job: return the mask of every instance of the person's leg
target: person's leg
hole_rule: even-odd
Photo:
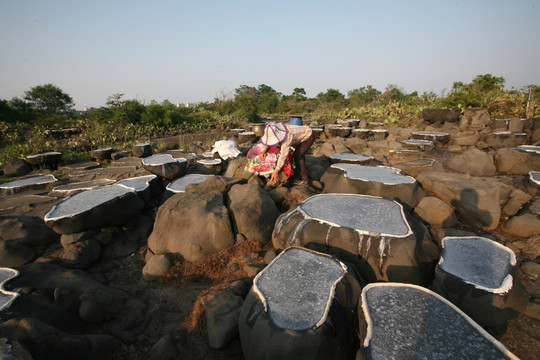
[[[293,156],[296,166],[295,173],[296,177],[302,180],[308,180],[307,172],[305,168],[305,154],[313,144],[315,137],[313,133],[307,140],[301,143],[294,151]]]

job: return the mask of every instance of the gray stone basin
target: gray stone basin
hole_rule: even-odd
[[[426,150],[431,150],[434,146],[434,142],[430,140],[413,139],[409,139],[407,140],[403,140],[400,142],[404,145],[403,146],[409,149],[419,149],[423,151]]]
[[[326,194],[322,195],[315,195],[302,202],[297,209],[305,214],[305,217],[311,218],[335,226],[349,228],[363,234],[372,234],[385,235],[397,237],[405,237],[410,235],[412,231],[403,214],[403,207],[399,204],[393,201],[376,197],[347,194]]]
[[[8,308],[12,303],[19,295],[18,293],[9,291],[4,289],[4,284],[11,279],[16,277],[20,274],[17,270],[9,268],[4,267],[0,267],[0,312]]]
[[[82,192],[69,197],[54,207],[45,215],[44,220],[52,229],[61,234],[66,234],[79,232],[83,230],[118,225],[122,224],[140,212],[144,206],[144,202],[139,197],[135,191],[125,186],[115,185],[106,186],[95,189]]]
[[[512,269],[516,264],[516,258],[514,252],[508,248],[492,240],[481,237],[445,237],[442,241],[442,245],[443,249],[439,266],[445,271],[480,289],[496,293],[506,293],[512,288],[512,278],[511,273]],[[478,254],[482,254],[480,258]]]
[[[301,248],[291,247],[285,250],[255,277],[253,285],[254,291],[259,297],[274,324],[283,329],[298,330],[314,329],[320,326],[326,321],[334,295],[335,286],[343,277],[347,270],[345,265],[331,256]]]
[[[338,162],[347,163],[351,163],[364,164],[368,162],[373,160],[373,157],[358,154],[352,153],[338,153],[330,156],[331,161],[335,163]]]
[[[207,178],[213,175],[197,174],[189,174],[175,180],[166,186],[166,190],[175,193],[181,193],[185,192],[186,187],[190,184],[198,184],[204,182]]]
[[[415,179],[409,176],[400,174],[400,170],[395,168],[380,166],[368,166],[352,164],[342,164],[338,163],[331,166],[331,167],[343,170],[345,172],[344,176],[351,179],[358,180],[377,182],[385,184],[410,184],[415,183]]]
[[[136,192],[142,192],[148,189],[151,183],[157,179],[157,175],[146,175],[148,176],[143,176],[126,179],[120,180],[115,184],[119,185],[124,186]]]
[[[386,283],[374,283],[366,286],[362,291],[360,315],[360,330],[363,346],[358,353],[364,355],[356,358],[370,359],[518,359],[512,353],[458,308],[441,296],[425,288],[408,284]]]
[[[143,158],[142,163],[144,168],[152,173],[165,178],[172,180],[182,175],[184,170],[187,166],[187,160],[183,158],[175,158],[169,154],[158,154]]]
[[[58,183],[58,180],[52,175],[38,175],[17,180],[6,183],[0,185],[0,195],[13,194],[28,190],[41,189],[47,189],[52,187]]]
[[[179,158],[174,158],[172,155],[168,154],[156,154],[158,155],[153,155],[145,158],[142,160],[142,164],[145,165],[151,166],[162,165],[169,163],[181,162],[185,161],[185,159]]]

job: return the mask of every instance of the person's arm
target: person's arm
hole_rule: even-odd
[[[263,161],[266,156],[267,151],[269,147],[261,143],[260,148],[261,148],[261,152],[258,157],[259,157],[259,160]]]

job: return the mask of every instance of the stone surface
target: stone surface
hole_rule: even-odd
[[[134,157],[141,158],[147,157],[153,155],[153,150],[150,143],[141,143],[139,144],[135,144],[133,147],[132,152]]]
[[[62,202],[54,207],[44,218],[47,225],[57,232],[62,234],[79,232],[88,229],[119,225],[129,220],[140,212],[144,205],[143,201],[137,196],[136,192],[123,186],[117,185],[112,185],[79,193],[71,197],[67,198]]]
[[[243,298],[228,291],[220,291],[222,292],[205,297],[203,301],[204,306],[207,330],[208,340],[210,347],[217,349],[223,349],[238,337],[238,320],[243,302]]]
[[[57,169],[63,155],[59,152],[52,151],[48,152],[30,155],[27,156],[27,161],[36,167],[42,168],[43,167],[47,167],[53,170]]]
[[[26,175],[32,171],[33,169],[29,163],[22,159],[11,159],[5,166],[3,170],[5,176],[12,177],[18,177]]]
[[[420,131],[414,131],[410,134],[410,138],[413,139],[427,140],[432,142],[433,143],[440,143],[445,144],[449,142],[451,137],[449,133],[443,132]]]
[[[229,201],[229,208],[232,213],[234,227],[238,233],[244,235],[247,239],[256,241],[262,244],[268,243],[271,239],[274,226],[276,220],[280,214],[274,201],[260,186],[253,184],[233,185],[228,193]]]
[[[536,197],[531,202],[522,208],[522,210],[508,220],[503,224],[502,229],[505,233],[512,235],[526,238],[540,233],[540,198]]]
[[[339,154],[334,154],[330,156],[330,158],[331,162],[336,163],[341,163],[366,164],[371,162],[374,160],[373,157],[367,156],[351,153],[337,153]]]
[[[114,149],[110,148],[99,148],[101,149],[97,149],[91,150],[90,155],[91,157],[99,162],[111,160],[111,155]]]
[[[429,290],[418,286],[403,284],[383,283],[379,284],[370,284],[363,289],[360,316],[360,334],[363,345],[357,355],[357,359],[425,358],[434,359],[461,359],[468,358],[501,359],[516,358],[508,350],[460,310],[444,298]],[[421,320],[411,322],[412,318]]]
[[[43,189],[49,189],[53,187],[60,182],[52,175],[37,175],[1,184],[0,185],[0,196],[11,194],[15,194],[21,192],[30,190]]]
[[[142,272],[144,280],[149,281],[156,281],[169,270],[172,265],[168,257],[164,254],[156,254],[151,257],[148,261],[143,268]]]
[[[343,164],[339,163],[331,166],[320,179],[324,184],[326,192],[333,193],[350,193],[370,195],[398,199],[406,204],[410,206],[415,206],[425,194],[421,188],[417,184],[415,179],[409,176],[401,175],[399,169],[380,166],[367,166],[351,164]]]
[[[419,203],[414,210],[414,214],[432,226],[437,227],[454,227],[457,223],[457,218],[452,208],[445,202],[435,197],[424,197]]]
[[[491,117],[486,109],[475,108],[471,108],[466,110],[461,119],[459,123],[459,131],[480,131],[484,129],[491,121]]]
[[[222,193],[217,192],[195,192],[191,193],[179,193],[174,195],[159,207],[156,217],[153,230],[148,240],[148,248],[155,253],[165,252],[181,254],[186,261],[197,261],[207,256],[218,252],[234,244],[234,236],[229,218],[228,210],[225,206]]]
[[[453,157],[446,163],[447,167],[456,172],[473,175],[474,176],[494,176],[496,172],[496,168],[492,156],[484,152],[477,149],[471,149]]]
[[[435,172],[423,172],[417,178],[424,188],[442,200],[455,209],[463,222],[478,229],[491,230],[495,229],[498,225],[501,212],[500,203],[500,198],[501,186],[496,183],[467,175],[459,174]]]
[[[540,155],[532,151],[524,151],[516,149],[508,149],[505,148],[497,150],[495,161],[498,173],[512,175],[526,175],[531,171],[540,171]]]
[[[455,122],[458,120],[461,115],[461,109],[422,109],[422,116],[425,121],[432,123],[436,123]]]
[[[528,192],[531,196],[539,196],[540,194],[540,172],[536,171],[530,171],[527,176],[525,185]]]
[[[440,262],[436,269],[432,290],[443,296],[461,309],[481,326],[497,326],[505,324],[509,319],[514,318],[524,311],[529,301],[528,295],[515,275],[516,258],[514,252],[508,248],[492,240],[477,236],[467,237],[445,237],[442,241],[443,249]]]

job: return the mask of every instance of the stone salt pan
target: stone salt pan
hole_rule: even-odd
[[[373,283],[365,287],[362,292],[360,332],[363,338],[363,348],[359,350],[360,358],[366,359],[518,359],[514,355],[457,307],[441,296],[423,287],[408,284],[388,283]]]
[[[439,266],[445,271],[480,289],[496,293],[506,293],[512,288],[512,278],[511,274],[512,268],[516,264],[516,260],[514,252],[508,248],[492,240],[480,237],[445,237],[442,241],[443,249]]]
[[[342,279],[346,272],[346,266],[331,256],[301,248],[291,247],[281,253],[274,261],[258,274],[254,280],[254,290],[261,300],[272,321],[280,328],[294,330],[304,330],[318,327],[323,324],[326,320],[334,294],[336,284]]]
[[[166,190],[174,193],[178,193],[185,192],[186,187],[190,184],[198,184],[204,182],[207,178],[213,175],[193,174],[188,174],[174,181],[167,185]]]
[[[369,233],[389,235],[399,237],[409,236],[412,232],[404,217],[402,206],[396,202],[391,200],[376,197],[348,194],[326,194],[322,195],[316,195],[311,197],[300,204],[299,208],[306,216],[337,226],[346,227],[364,233]]]
[[[388,184],[406,184],[415,183],[415,179],[409,176],[401,175],[399,169],[381,166],[367,166],[351,164],[338,164],[340,163],[332,165],[332,167],[340,169],[345,172],[345,177],[358,180],[370,181]]]

